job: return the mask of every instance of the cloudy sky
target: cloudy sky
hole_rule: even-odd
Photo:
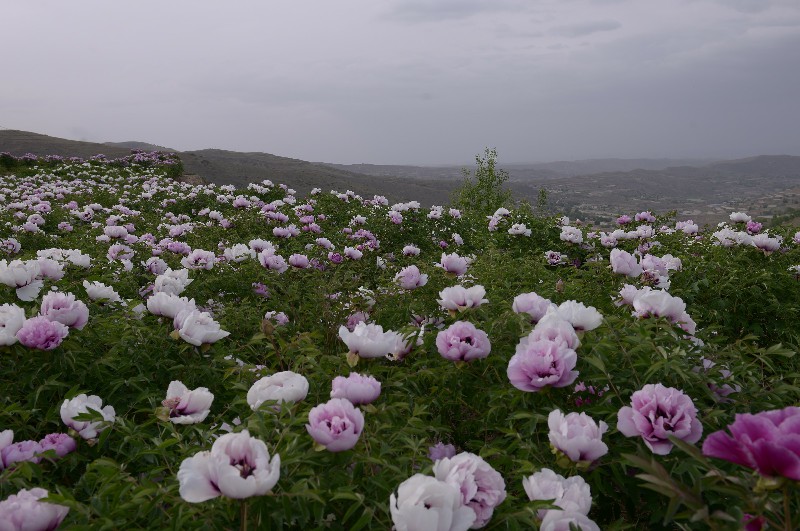
[[[265,152],[308,160],[347,163],[467,164],[486,146],[496,146],[502,163],[613,157],[732,157],[778,153],[800,155],[800,0],[331,0],[239,1],[173,0],[125,2],[44,0],[5,3],[0,43],[4,59],[0,81],[0,126],[89,141],[141,140],[179,149],[217,148]]]

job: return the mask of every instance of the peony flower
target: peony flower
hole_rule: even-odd
[[[641,390],[634,392],[631,398],[631,406],[622,407],[618,413],[617,429],[626,437],[641,436],[649,449],[657,455],[668,455],[674,446],[668,437],[673,436],[692,444],[699,440],[703,430],[702,425],[696,417],[696,409],[690,397],[677,389],[659,384],[646,384]]]
[[[434,464],[433,471],[435,478],[456,487],[460,491],[462,504],[474,510],[476,517],[471,529],[483,528],[491,518],[495,507],[502,503],[506,497],[505,483],[501,475],[479,456],[468,452],[463,452],[451,458],[444,458],[439,460]]]
[[[460,256],[456,253],[448,254],[442,253],[441,259],[437,266],[443,268],[445,272],[459,276],[467,272],[468,262],[466,258]]]
[[[14,304],[4,304],[0,306],[0,346],[4,346],[11,345],[17,342],[16,334],[23,326],[26,320],[25,313],[23,309]]]
[[[751,217],[743,212],[732,212],[729,217],[732,222],[737,223],[746,223],[751,221]]]
[[[372,323],[368,324],[360,321],[351,332],[344,326],[340,326],[339,331],[339,336],[348,347],[350,353],[355,354],[362,358],[371,358],[382,357],[393,352],[395,345],[395,338],[392,332],[384,332],[381,326]]]
[[[190,391],[182,382],[176,380],[170,383],[167,391],[166,398],[161,404],[169,410],[169,420],[176,424],[195,424],[203,421],[209,415],[214,396],[207,388],[201,387]]]
[[[186,256],[181,259],[181,264],[184,268],[197,270],[200,269],[209,270],[213,268],[216,261],[216,256],[212,251],[208,251],[201,249],[194,249]]]
[[[606,423],[602,421],[598,423],[585,413],[570,413],[565,416],[559,409],[551,411],[548,417],[549,440],[553,448],[561,452],[573,462],[586,465],[590,465],[608,452],[608,446],[602,442],[602,435],[607,431],[608,427]]]
[[[154,315],[162,316],[174,319],[180,312],[185,311],[190,312],[197,311],[196,305],[194,299],[189,299],[185,297],[180,297],[172,293],[161,291],[155,293],[148,298],[146,304],[148,311]]]
[[[432,477],[421,474],[416,474],[400,484],[396,496],[393,492],[390,496],[390,511],[395,531],[465,531],[472,526],[476,518],[475,512],[469,507],[462,504],[461,494],[456,487]]]
[[[440,299],[437,300],[442,308],[452,312],[459,311],[463,311],[468,308],[478,307],[490,301],[484,298],[486,292],[484,287],[480,285],[473,286],[469,288],[465,288],[460,285],[453,286],[445,288],[439,293]]]
[[[800,482],[800,407],[787,407],[782,409],[765,411],[754,414],[736,414],[734,422],[727,427],[730,434],[723,430],[711,433],[703,443],[702,451],[703,455],[721,459],[753,469],[763,476],[771,477],[782,476]]]
[[[99,282],[91,282],[84,280],[83,285],[87,292],[88,297],[92,300],[111,303],[114,302],[121,302],[121,299],[118,293],[111,287]]]
[[[4,447],[0,451],[0,470],[10,467],[12,464],[22,462],[30,462],[37,463],[41,461],[38,455],[44,451],[38,441],[27,440],[10,444]]]
[[[573,370],[577,360],[577,354],[564,343],[547,339],[535,339],[532,334],[521,339],[516,348],[515,354],[511,357],[507,369],[507,376],[514,387],[523,391],[530,392],[540,391],[546,387],[564,387],[574,382],[578,375],[578,371]]]
[[[299,269],[303,269],[308,268],[310,263],[308,257],[302,254],[292,254],[289,258],[288,262],[290,266]]]
[[[24,346],[41,350],[52,350],[59,346],[69,333],[69,328],[63,324],[57,321],[52,321],[43,316],[37,316],[26,320],[16,334],[17,339]]]
[[[543,339],[559,342],[564,344],[569,348],[573,350],[579,348],[580,342],[574,328],[571,324],[560,316],[557,311],[552,311],[545,314],[536,325],[530,335],[530,338],[537,341]]]
[[[584,331],[593,330],[601,325],[603,317],[595,308],[591,306],[587,307],[582,303],[571,300],[558,305],[557,314],[563,319],[569,322],[575,330]]]
[[[221,329],[219,324],[213,319],[209,313],[189,309],[185,309],[178,313],[174,320],[176,324],[178,335],[187,342],[195,346],[200,346],[203,344],[211,344],[230,335],[230,333]]]
[[[600,531],[600,527],[585,515],[581,513],[572,511],[562,511],[550,510],[546,515],[540,525],[539,531],[570,531],[573,529],[579,529],[583,531]]]
[[[188,278],[189,269],[184,269],[174,270],[169,269],[157,276],[154,282],[153,293],[163,293],[176,295],[180,295],[193,281],[193,279]]]
[[[77,445],[74,439],[66,433],[54,433],[46,435],[39,443],[43,453],[52,449],[58,457],[62,457],[76,450]]]
[[[458,321],[451,326],[437,334],[436,345],[440,354],[446,359],[453,361],[470,361],[487,357],[491,350],[491,345],[487,334],[470,323],[465,321]]]
[[[559,507],[565,511],[571,511],[587,515],[591,509],[592,500],[590,487],[581,476],[564,477],[547,468],[543,469],[522,480],[523,488],[531,501],[544,500],[553,500],[552,504]],[[558,510],[552,509],[539,509],[538,514],[539,518],[544,518],[547,513]]]
[[[191,503],[199,503],[222,495],[231,498],[240,499],[267,494],[276,484],[280,476],[280,457],[277,453],[271,458],[264,442],[249,435],[247,429],[241,432],[222,435],[214,442],[210,451],[202,451],[183,461],[177,475],[180,486],[179,491],[182,498]]]
[[[534,292],[517,295],[513,300],[512,309],[515,313],[527,313],[530,317],[531,323],[536,323],[546,314],[549,309],[555,309],[558,307],[548,299],[542,297]]]
[[[451,444],[443,444],[442,442],[438,442],[436,445],[429,447],[428,458],[435,462],[441,459],[454,457],[456,455],[456,451],[455,447]]]
[[[43,281],[38,279],[40,272],[40,266],[37,260],[13,260],[8,263],[5,259],[0,261],[0,283],[16,289],[16,293],[18,298],[23,301],[31,301],[37,297],[43,285]]]
[[[247,401],[253,410],[257,410],[265,401],[275,401],[279,404],[283,402],[289,402],[293,403],[303,400],[307,395],[309,388],[309,382],[305,377],[297,373],[290,371],[282,371],[269,376],[264,377],[255,382],[248,391],[247,396]]]
[[[610,261],[613,272],[631,277],[637,277],[642,274],[643,270],[642,266],[637,261],[636,257],[625,251],[616,248],[611,250],[610,255]]]
[[[343,398],[349,400],[352,404],[357,405],[369,404],[377,399],[381,391],[381,384],[378,380],[371,376],[366,376],[356,373],[350,373],[348,377],[338,376],[332,381],[332,390],[330,394],[331,398]]]
[[[635,311],[635,315],[641,318],[658,317],[665,317],[674,323],[685,314],[686,306],[682,299],[671,295],[667,292],[662,290],[640,290],[633,300],[633,307]]]
[[[80,394],[71,399],[66,399],[61,406],[60,413],[62,421],[70,428],[74,430],[84,439],[93,439],[97,437],[100,431],[103,431],[107,427],[106,423],[113,423],[116,417],[114,408],[109,405],[102,407],[102,399],[95,395]],[[103,419],[102,421],[93,421],[75,420],[75,417],[89,412],[90,410],[101,415]]]
[[[29,489],[23,489],[0,502],[0,529],[12,531],[47,531],[56,529],[69,512],[69,508],[60,505],[38,501],[48,496],[48,491],[41,488]]]
[[[327,403],[321,404],[311,409],[309,413],[309,423],[305,425],[308,432],[317,444],[325,447],[328,451],[335,452],[345,451],[354,447],[358,441],[364,426],[364,417],[360,410],[349,401],[341,398],[332,398]]]
[[[86,305],[81,300],[76,300],[74,294],[50,291],[43,297],[40,312],[41,315],[52,321],[56,321],[67,326],[80,330],[88,323],[89,311]]]
[[[563,226],[561,230],[560,239],[563,241],[576,244],[579,244],[583,242],[583,238],[582,231],[578,228],[570,226]]]
[[[420,273],[420,271],[416,265],[410,265],[400,270],[395,277],[395,281],[401,288],[409,290],[424,286],[428,280],[428,275]]]

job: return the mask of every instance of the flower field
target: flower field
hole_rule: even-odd
[[[741,212],[719,227],[701,228],[691,221],[631,212],[604,229],[544,214],[530,205],[492,204],[490,193],[464,193],[456,205],[428,207],[317,189],[304,198],[286,185],[266,181],[241,189],[178,182],[180,162],[162,153],[136,153],[119,161],[0,156],[0,260],[0,530],[11,529],[394,529],[400,530],[543,529],[780,529],[800,528],[800,391],[795,351],[800,343],[800,232],[787,226],[767,229]]]

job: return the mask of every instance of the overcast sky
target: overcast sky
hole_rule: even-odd
[[[169,0],[136,2],[39,0],[3,3],[0,42],[3,58],[0,79],[0,126],[89,141],[140,140],[184,150],[210,148],[265,152],[308,160],[345,163],[466,164],[487,146],[495,146],[503,163],[614,157],[734,157],[761,154],[800,154],[800,0],[326,0],[242,1]]]

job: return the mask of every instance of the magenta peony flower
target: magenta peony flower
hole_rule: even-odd
[[[514,387],[527,392],[537,392],[548,386],[555,387],[564,387],[574,382],[578,375],[578,371],[573,370],[577,360],[577,353],[562,342],[545,339],[535,339],[532,334],[521,339],[516,348],[516,352],[509,362],[507,370],[507,376]]]
[[[436,445],[429,447],[428,458],[435,462],[441,459],[454,457],[456,455],[456,451],[455,447],[451,444],[445,444],[439,441]]]
[[[702,449],[703,455],[729,461],[756,470],[759,474],[769,477],[781,476],[800,482],[800,407],[787,407],[783,409],[765,411],[754,414],[737,414],[733,423],[728,426],[729,435],[724,429],[710,434],[704,442]]]
[[[43,452],[43,450],[39,442],[30,440],[9,444],[0,451],[0,469],[7,468],[15,463],[28,461],[29,462],[38,463],[41,459],[37,456]]]
[[[21,530],[40,531],[48,531],[56,529],[61,523],[69,511],[69,507],[38,501],[48,496],[48,491],[41,488],[34,488],[29,490],[24,489],[0,502],[0,529],[14,531]]]
[[[606,423],[602,421],[598,423],[585,413],[571,413],[564,415],[559,409],[551,411],[548,417],[549,440],[553,448],[561,452],[573,462],[588,465],[596,461],[608,452],[608,446],[602,442],[602,435],[607,431],[608,427]]]
[[[371,376],[365,376],[358,373],[350,373],[348,377],[338,376],[333,380],[332,385],[331,398],[341,398],[349,400],[354,405],[359,405],[368,404],[374,401],[379,397],[381,390],[381,384],[378,380]]]
[[[333,398],[326,403],[321,404],[311,409],[309,413],[309,423],[305,426],[308,432],[317,444],[323,446],[331,452],[339,452],[348,450],[354,447],[358,441],[364,426],[364,417],[360,410],[354,407],[350,401],[340,398]]]
[[[673,436],[692,444],[698,441],[702,434],[702,425],[696,417],[696,409],[690,397],[678,389],[665,387],[661,384],[647,384],[640,390],[632,394],[631,407],[625,406],[618,411],[617,429],[627,437],[641,436],[646,444],[656,455],[668,455],[674,446],[668,437]]]
[[[179,491],[182,498],[191,503],[199,503],[222,495],[231,498],[240,499],[267,494],[276,484],[280,475],[280,455],[274,454],[271,460],[265,442],[250,436],[246,429],[239,433],[232,433],[221,436],[214,442],[210,451],[202,451],[183,461],[177,475],[180,486]]]
[[[89,311],[86,305],[81,301],[75,299],[75,295],[71,293],[65,293],[50,291],[43,297],[41,307],[40,314],[48,319],[52,321],[57,321],[67,326],[80,330],[88,323]]]
[[[436,343],[439,352],[442,357],[452,361],[469,361],[487,357],[491,350],[491,345],[487,334],[470,323],[465,321],[458,321],[451,326],[437,334]]]
[[[451,458],[443,458],[434,464],[433,471],[435,478],[456,487],[461,494],[461,500],[464,505],[471,508],[475,512],[476,518],[471,528],[476,529],[484,527],[491,518],[495,507],[504,501],[506,497],[505,482],[501,475],[479,456],[468,452],[463,452]]]
[[[54,450],[58,457],[62,457],[76,450],[77,445],[74,439],[65,433],[53,433],[46,435],[39,443],[43,452],[50,450]]]
[[[21,328],[17,331],[16,336],[20,343],[27,347],[42,350],[52,350],[59,346],[69,333],[69,328],[60,322],[54,321],[50,321],[47,317],[41,316],[27,319]]]

